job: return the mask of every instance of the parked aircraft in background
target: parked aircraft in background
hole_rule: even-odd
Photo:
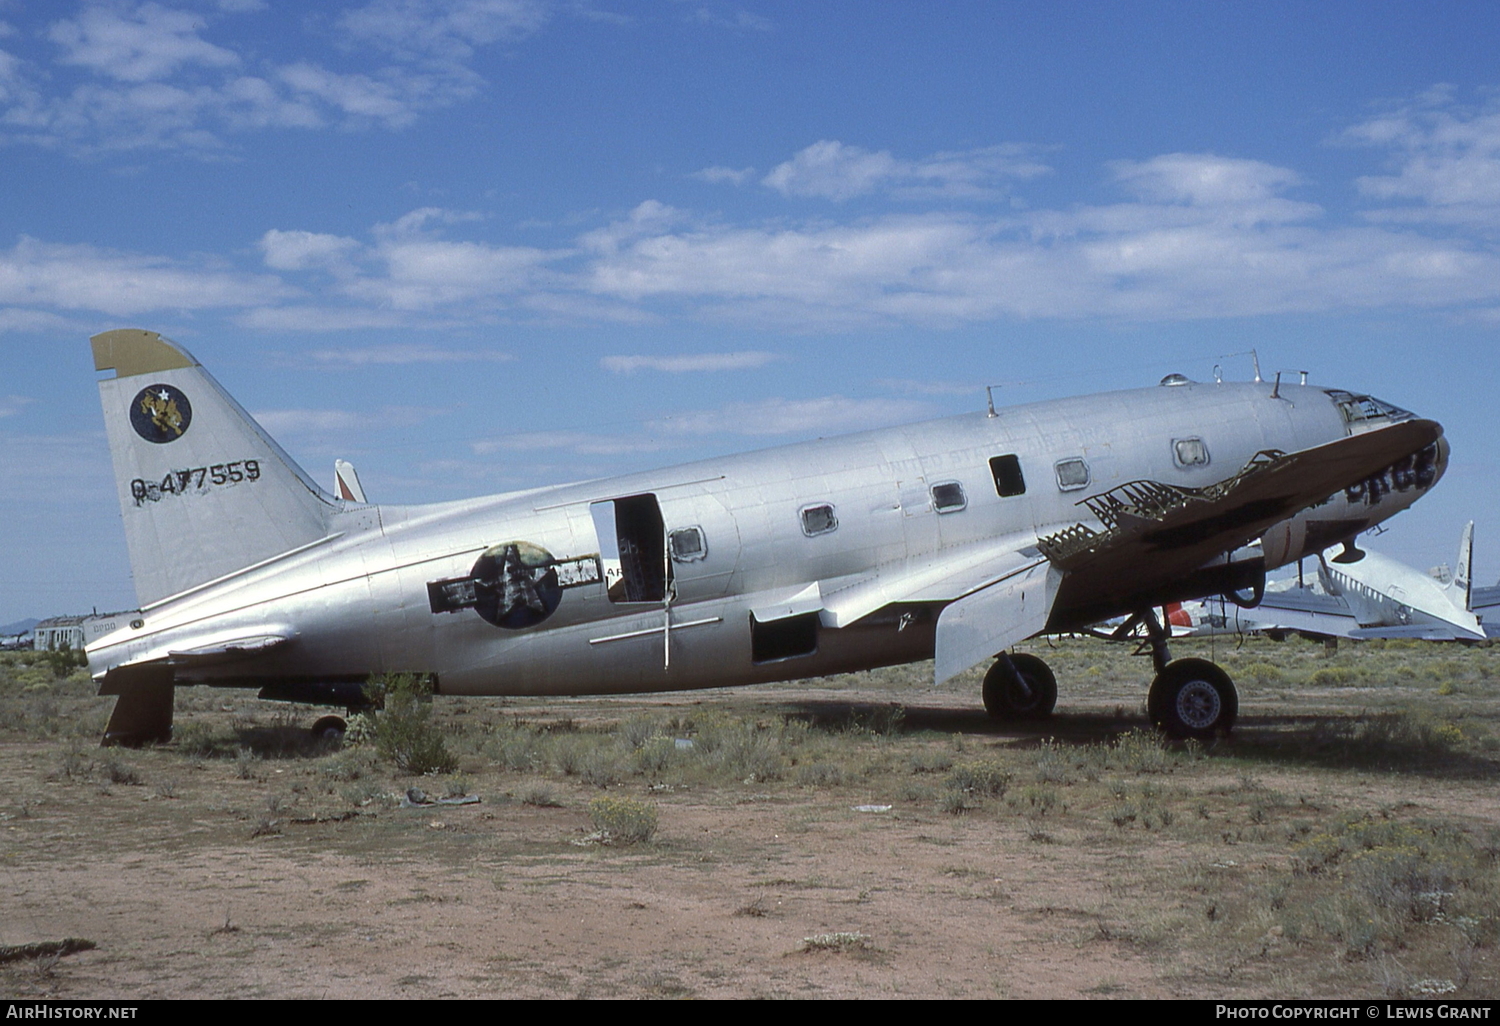
[[[1317,588],[1310,586],[1268,590],[1255,609],[1241,609],[1219,597],[1184,605],[1173,618],[1188,636],[1228,633],[1263,633],[1275,637],[1291,633],[1359,639],[1411,639],[1476,642],[1488,638],[1471,593],[1473,526],[1472,521],[1463,529],[1456,564],[1444,580],[1369,550],[1357,561],[1342,564],[1324,554],[1318,554]]]
[[[334,490],[334,497],[339,500],[363,503],[367,501],[363,488],[353,464],[339,458],[335,461]]]
[[[1057,684],[1041,658],[1006,650],[1040,633],[1077,630],[1120,614],[1149,631],[1156,674],[1147,697],[1152,720],[1177,736],[1209,737],[1230,728],[1237,712],[1236,688],[1220,667],[1201,659],[1173,659],[1155,607],[1212,594],[1263,592],[1266,572],[1359,534],[1410,505],[1442,476],[1449,453],[1439,425],[1367,396],[1297,384],[1194,382],[1173,374],[1156,387],[1026,405],[798,444],[615,478],[421,506],[371,505],[323,493],[186,351],[152,332],[118,329],[91,339],[101,395],[141,613],[88,651],[102,693],[119,696],[105,741],[137,742],[169,735],[176,686],[258,687],[263,697],[355,706],[370,675],[396,671],[429,675],[438,694],[524,695],[622,693],[754,684],[933,658],[939,682],[991,658],[982,700],[997,718],[1049,715]]]

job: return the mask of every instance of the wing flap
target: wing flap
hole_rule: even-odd
[[[1063,575],[1055,566],[1039,563],[992,585],[972,593],[947,606],[938,618],[935,645],[935,683],[941,683],[1014,644],[1040,632],[1045,628]]]

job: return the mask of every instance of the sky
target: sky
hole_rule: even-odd
[[[183,344],[326,487],[336,458],[353,460],[373,502],[428,502],[640,470],[780,443],[982,409],[988,384],[1001,405],[1153,384],[1169,372],[1249,380],[1253,348],[1265,373],[1308,370],[1313,382],[1369,393],[1443,422],[1454,451],[1446,479],[1370,547],[1422,568],[1453,560],[1463,522],[1476,520],[1476,582],[1500,577],[1500,469],[1495,392],[1500,360],[1500,5],[1488,2],[830,2],[735,0],[389,0],[311,5],[262,0],[0,3],[0,621],[135,605],[87,337],[114,327],[147,327]]]

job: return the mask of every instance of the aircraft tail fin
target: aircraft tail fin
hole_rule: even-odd
[[[363,504],[367,502],[366,496],[356,470],[350,462],[338,458],[335,462],[334,487],[335,497],[342,500],[355,502]]]
[[[92,337],[95,370],[116,372],[98,381],[138,600],[143,607],[325,536],[330,502],[314,483],[187,351],[153,332],[124,328]]]
[[[1463,530],[1451,581],[1447,586],[1449,596],[1454,605],[1466,611],[1472,611],[1472,566],[1474,521],[1469,521]]]

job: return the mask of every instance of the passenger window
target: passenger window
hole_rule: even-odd
[[[962,484],[955,482],[935,483],[931,488],[933,506],[938,513],[950,513],[960,511],[966,508],[967,500]]]
[[[1090,470],[1087,463],[1081,458],[1071,458],[1059,461],[1055,465],[1056,478],[1059,489],[1065,491],[1077,490],[1087,486],[1090,482]]]
[[[1008,497],[1025,494],[1025,483],[1018,456],[1011,454],[992,458],[989,462],[998,496]]]
[[[1174,458],[1177,465],[1184,468],[1206,466],[1211,462],[1208,451],[1203,439],[1196,437],[1174,440],[1173,446]]]
[[[836,530],[838,523],[833,506],[829,504],[819,504],[803,507],[800,512],[801,523],[803,532],[810,537],[828,533]]]
[[[678,562],[691,562],[706,559],[706,542],[701,528],[695,526],[671,531],[668,537],[672,558]]]

